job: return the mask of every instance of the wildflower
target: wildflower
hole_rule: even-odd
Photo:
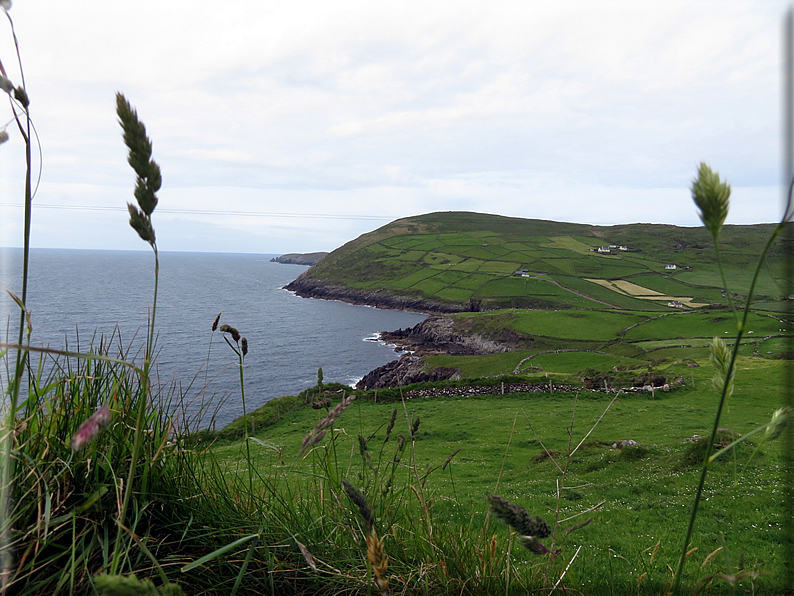
[[[104,404],[90,417],[83,423],[73,437],[71,446],[74,451],[77,451],[92,441],[99,433],[103,429],[108,425],[111,419],[111,412],[108,404]]]
[[[310,567],[313,572],[318,572],[314,557],[302,543],[296,540],[296,542],[305,560]]]
[[[721,181],[718,174],[710,169],[705,163],[701,163],[698,169],[698,177],[693,181],[691,189],[693,199],[699,210],[699,217],[716,242],[718,236],[729,211],[729,199],[731,191],[729,184]]]

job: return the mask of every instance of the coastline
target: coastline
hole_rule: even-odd
[[[470,311],[463,305],[447,304],[415,297],[389,294],[382,291],[361,290],[314,279],[306,271],[282,288],[301,297],[340,301],[358,305],[369,306],[382,309],[399,310],[427,315],[440,314],[446,314]]]

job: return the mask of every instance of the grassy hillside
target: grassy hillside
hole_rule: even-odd
[[[607,308],[662,312],[701,308],[705,305],[728,302],[723,294],[710,237],[704,228],[686,228],[667,225],[637,224],[605,227],[516,218],[465,212],[442,212],[401,219],[363,235],[336,250],[305,274],[305,278],[365,292],[375,291],[486,310],[507,307],[552,308]],[[726,226],[721,239],[725,270],[730,291],[740,293],[749,285],[750,273],[772,226]],[[771,251],[757,289],[765,308],[777,310],[786,291],[782,286],[784,245],[781,239]],[[600,247],[610,247],[608,254],[596,252]],[[667,306],[671,301],[681,302],[682,306]]]
[[[563,585],[586,594],[661,594],[667,592],[680,550],[698,474],[698,444],[685,439],[706,434],[713,417],[715,393],[711,386],[712,369],[704,357],[685,387],[675,391],[621,396],[587,437],[613,397],[596,392],[527,394],[411,399],[403,403],[377,403],[359,397],[337,421],[333,432],[304,458],[295,458],[305,437],[327,413],[302,407],[255,433],[261,447],[252,452],[251,466],[273,483],[272,491],[298,500],[321,501],[323,516],[354,507],[323,478],[348,478],[371,500],[390,562],[394,591],[427,594],[542,593],[545,565],[551,565],[552,585],[568,569]],[[756,454],[752,445],[744,444],[712,468],[706,505],[699,519],[684,583],[688,595],[698,580],[705,582],[708,594],[781,593],[783,563],[777,443],[767,444]],[[737,388],[722,424],[736,433],[747,433],[767,421],[782,389],[781,362],[757,358],[740,359]],[[490,515],[485,495],[497,493],[551,522],[561,520],[556,543],[562,552],[548,560],[525,551],[503,523]],[[325,539],[319,514],[292,530],[320,561],[338,561],[343,553],[354,563],[362,559],[364,547]],[[223,469],[230,479],[245,480],[244,444],[240,441],[217,445],[208,464]],[[726,581],[711,574],[734,573],[738,566],[747,570],[734,591]],[[399,467],[395,434],[410,438]],[[641,445],[614,449],[614,442],[631,438]],[[301,493],[306,477],[318,485],[313,493]],[[570,458],[565,455],[582,440],[582,447]],[[567,533],[574,525],[590,520],[586,527]],[[335,570],[319,572],[333,582]],[[397,406],[393,435],[389,420]]]
[[[730,345],[736,330],[736,321],[730,313],[706,308],[687,312],[660,313],[647,311],[578,309],[538,310],[509,309],[482,313],[461,313],[449,315],[457,333],[475,333],[489,339],[497,340],[509,331],[514,350],[502,353],[478,355],[434,355],[425,357],[426,371],[441,367],[458,369],[464,378],[525,373],[540,369],[544,376],[569,381],[569,376],[580,377],[582,371],[615,377],[614,382],[620,382],[615,367],[633,370],[653,368],[671,379],[691,376],[686,362],[706,356],[713,337],[723,337]],[[769,360],[779,358],[786,350],[786,342],[794,330],[793,324],[770,313],[750,313],[747,324],[747,334],[741,347],[741,354]]]

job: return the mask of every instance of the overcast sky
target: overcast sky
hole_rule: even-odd
[[[700,160],[708,163],[733,185],[731,224],[775,221],[780,212],[780,61],[784,1],[608,1],[381,1],[145,0],[15,0],[10,12],[18,35],[33,118],[41,141],[43,172],[35,203],[32,242],[35,247],[146,249],[128,225],[125,210],[135,185],[114,111],[116,90],[124,92],[146,125],[165,179],[154,221],[160,250],[278,253],[330,250],[395,218],[435,211],[462,210],[593,224],[644,222],[699,225],[688,188]],[[21,246],[24,146],[12,123],[10,141],[0,146],[0,246]],[[0,58],[15,85],[20,79],[8,23],[3,17],[0,21]],[[0,127],[12,118],[10,107],[3,101]]]

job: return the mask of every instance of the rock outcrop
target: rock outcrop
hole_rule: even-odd
[[[375,369],[363,377],[356,385],[357,389],[365,390],[396,387],[422,382],[437,381],[460,378],[459,371],[453,368],[436,368],[429,372],[424,372],[425,363],[418,356],[407,354],[398,360],[393,361]]]
[[[450,317],[438,316],[431,316],[413,327],[382,333],[381,340],[398,345],[401,349],[413,351],[423,355],[439,354],[462,355],[484,354],[505,352],[510,350],[509,346],[483,337],[475,333],[460,333],[455,330],[453,321]]]
[[[455,330],[453,321],[448,317],[435,315],[424,320],[413,327],[382,333],[381,340],[398,345],[398,351],[409,351],[402,358],[377,368],[366,375],[355,387],[366,390],[378,388],[398,387],[413,383],[461,378],[456,368],[439,367],[428,372],[424,371],[425,364],[421,357],[436,354],[464,355],[483,354],[509,351],[508,347],[475,334],[461,334]]]

